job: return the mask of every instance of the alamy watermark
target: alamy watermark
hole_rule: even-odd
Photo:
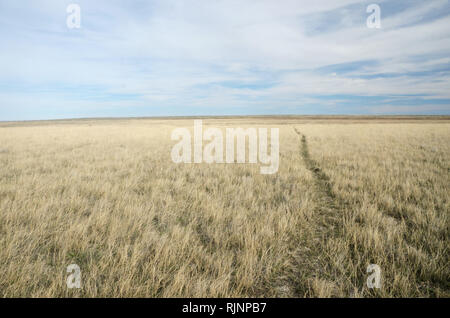
[[[70,273],[66,280],[67,288],[71,289],[75,288],[80,289],[81,287],[81,272],[80,267],[76,264],[72,264],[67,267],[67,273]]]
[[[221,129],[215,128],[208,128],[203,131],[203,125],[202,120],[194,120],[194,135],[192,140],[191,132],[186,128],[177,128],[172,131],[171,139],[180,141],[173,146],[171,153],[172,161],[176,163],[246,163],[247,147],[248,149],[248,163],[255,164],[259,162],[261,165],[260,169],[261,174],[273,174],[277,172],[279,167],[279,128],[270,128],[270,151],[269,153],[268,132],[268,128],[226,128],[225,140]],[[203,141],[209,142],[203,148]],[[193,145],[193,157],[192,154],[192,143]],[[248,148],[246,141],[248,138]]]
[[[66,9],[66,12],[70,15],[68,15],[66,20],[66,24],[69,29],[80,28],[81,28],[81,9],[79,5],[77,4],[69,4]]]
[[[379,265],[374,264],[370,264],[367,268],[367,273],[371,273],[367,279],[367,287],[370,289],[377,288],[377,289],[381,288],[381,269]]]
[[[366,11],[367,13],[371,13],[368,17],[366,21],[367,27],[370,28],[377,28],[377,29],[381,28],[381,9],[379,5],[377,4],[371,4],[367,7]]]

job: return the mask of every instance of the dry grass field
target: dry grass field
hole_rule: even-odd
[[[204,127],[280,127],[280,163],[278,173],[270,175],[260,174],[259,164],[174,164],[170,156],[172,147],[171,132],[178,127],[192,128],[193,119],[118,119],[7,123],[0,123],[0,297],[450,297],[450,269],[449,264],[450,118],[422,118],[260,117],[256,118],[203,118]],[[381,289],[369,289],[366,285],[368,264],[377,264],[381,267],[382,283]],[[81,268],[82,289],[67,289],[67,265],[74,263]]]

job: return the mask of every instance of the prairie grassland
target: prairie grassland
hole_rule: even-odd
[[[297,128],[307,137],[310,154],[314,160],[313,165],[320,169],[317,173],[326,177],[327,191],[334,204],[332,211],[340,213],[339,232],[329,237],[324,252],[320,252],[320,262],[336,275],[334,279],[323,278],[324,296],[345,296],[354,287],[353,295],[357,296],[408,297],[450,297],[450,276],[448,244],[449,240],[450,146],[450,126],[446,124],[359,124],[355,125],[311,125]],[[367,293],[358,283],[366,277],[365,266],[368,262],[380,265],[383,275],[383,288]]]
[[[280,166],[277,174],[261,176],[258,164],[176,164],[172,162],[170,132],[177,127],[192,127],[193,120],[98,120],[5,125],[0,128],[0,296],[7,297],[328,297],[450,296],[448,246],[450,127],[448,121],[411,123],[346,123],[293,119],[204,119],[204,124],[216,127],[280,127]],[[382,268],[382,289],[371,290],[366,287],[366,267],[373,262]],[[81,266],[82,289],[67,289],[67,266],[73,263]]]

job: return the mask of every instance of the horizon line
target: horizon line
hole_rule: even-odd
[[[385,119],[393,118],[400,119],[417,118],[426,119],[424,118],[443,119],[450,119],[450,115],[446,114],[418,114],[420,115],[412,114],[375,114],[371,115],[365,114],[292,114],[266,114],[262,115],[250,114],[245,115],[185,115],[143,116],[116,116],[94,117],[74,117],[60,118],[38,119],[10,120],[0,120],[0,123],[31,122],[62,121],[91,120],[110,120],[133,119],[137,120],[148,119],[205,119],[246,118],[266,118],[270,117],[274,118],[293,117],[297,117],[312,118],[312,117],[325,119],[330,118],[337,118],[341,119],[352,118],[376,118],[380,119],[387,118]]]

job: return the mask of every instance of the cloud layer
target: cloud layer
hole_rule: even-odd
[[[342,0],[305,1],[235,0],[77,1],[81,8],[81,29],[68,29],[66,8],[72,1],[14,1],[0,0],[0,120],[8,120],[110,116],[279,114],[450,114],[450,8],[448,0],[412,1],[389,0],[377,2],[381,8],[381,30],[366,27],[367,7],[372,1]]]

